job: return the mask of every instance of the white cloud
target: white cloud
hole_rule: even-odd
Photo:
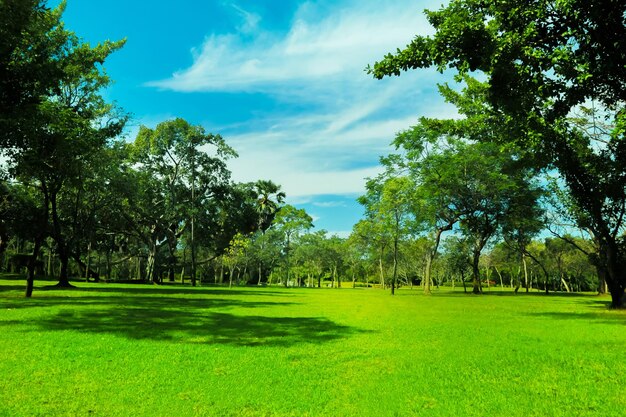
[[[271,92],[278,86],[281,90],[287,84],[300,84],[316,80],[323,82],[338,77],[343,80],[356,77],[362,77],[364,68],[379,59],[388,52],[404,46],[418,33],[427,33],[431,30],[415,1],[404,0],[391,2],[357,1],[334,5],[332,14],[319,17],[312,4],[306,2],[296,14],[288,31],[284,33],[257,30],[252,41],[241,34],[257,27],[260,17],[247,12],[237,6],[232,5],[242,17],[244,22],[239,28],[239,34],[211,34],[206,38],[202,47],[193,51],[194,63],[190,68],[179,70],[169,79],[151,82],[152,86],[179,91],[254,91]]]
[[[434,84],[442,79],[434,70],[412,71],[402,76],[379,81],[364,72],[365,67],[382,58],[386,53],[405,46],[418,33],[424,34],[431,31],[421,11],[427,5],[411,0],[388,2],[348,0],[334,3],[330,9],[322,9],[317,3],[305,2],[294,15],[290,26],[281,32],[260,29],[261,18],[231,4],[242,20],[237,33],[210,34],[199,48],[193,51],[194,61],[190,67],[176,72],[168,79],[151,82],[151,86],[181,92],[261,92],[275,101],[277,107],[270,112],[261,108],[256,118],[224,127],[219,131],[241,156],[229,163],[235,181],[253,181],[260,178],[269,179],[281,184],[290,199],[303,201],[312,196],[327,194],[360,194],[364,192],[365,177],[373,177],[381,171],[377,158],[392,151],[390,144],[396,133],[416,123],[419,116],[454,116],[456,112],[439,97]]]
[[[241,17],[243,21],[241,25],[237,27],[238,31],[244,33],[251,33],[255,32],[258,28],[259,22],[261,21],[261,17],[259,15],[247,11],[235,4],[231,4],[231,6],[237,13]]]
[[[323,201],[319,202],[314,202],[311,204],[317,207],[327,208],[340,207],[345,207],[345,205],[346,205],[344,201]]]

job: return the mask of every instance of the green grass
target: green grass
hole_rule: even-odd
[[[22,299],[23,281],[0,279],[0,416],[437,416],[623,416],[626,412],[626,312],[606,310],[608,299],[595,296],[551,296],[495,292],[481,296],[464,295],[461,290],[443,290],[430,297],[421,296],[418,290],[401,289],[395,297],[377,289],[192,288],[80,283],[78,289],[61,291],[36,288],[33,299]]]

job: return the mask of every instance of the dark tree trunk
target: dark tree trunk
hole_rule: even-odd
[[[34,246],[32,254],[28,262],[27,271],[27,275],[25,295],[26,298],[31,298],[34,286],[36,264],[39,253],[43,239],[43,236],[38,236],[34,242]]]
[[[600,248],[604,253],[606,261],[606,279],[612,300],[611,307],[614,308],[623,308],[625,300],[624,294],[626,285],[625,273],[622,264],[618,246],[614,239],[612,239]]]
[[[67,244],[61,230],[61,226],[58,212],[56,196],[57,198],[56,192],[51,192],[50,199],[51,212],[52,216],[53,237],[57,244],[57,249],[61,266],[59,276],[59,280],[57,286],[64,288],[71,287],[69,280],[68,268],[69,260],[69,253]]]
[[[596,267],[598,278],[598,294],[605,294],[607,289],[606,273],[605,269],[596,265]]]
[[[61,265],[59,279],[57,286],[64,288],[71,287],[69,280],[69,273],[68,268],[69,262],[69,258],[68,254],[66,250],[59,250],[59,257]]]

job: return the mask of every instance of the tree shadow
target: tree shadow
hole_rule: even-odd
[[[26,285],[0,285],[0,292],[19,291],[25,292]]]
[[[50,296],[28,299],[22,298],[18,299],[14,298],[6,301],[1,305],[6,308],[13,309],[44,308],[66,306],[73,309],[104,308],[127,308],[158,309],[186,309],[197,310],[208,309],[247,308],[279,306],[284,306],[297,304],[291,302],[259,301],[243,300],[231,298],[205,298],[150,296],[111,295],[101,296]]]
[[[433,295],[437,297],[460,297],[464,296],[483,297],[529,297],[552,298],[574,298],[591,299],[597,295],[586,293],[549,292],[547,295],[544,291],[534,291],[530,292],[520,291],[516,294],[514,291],[502,290],[498,289],[490,290],[483,288],[483,292],[479,294],[474,294],[470,287],[466,293],[462,290],[434,290]]]
[[[626,326],[626,311],[614,310],[609,309],[610,304],[598,303],[598,306],[592,305],[592,308],[596,307],[605,311],[603,312],[605,313],[589,311],[591,312],[533,312],[525,313],[526,316],[533,317],[546,317],[552,319],[561,321],[566,320],[576,320],[578,321],[583,320],[592,321],[604,324],[613,324],[620,323]]]
[[[170,284],[162,286],[158,286],[150,284],[139,284],[127,285],[123,287],[113,287],[106,283],[101,284],[95,284],[88,287],[73,287],[64,289],[54,286],[46,286],[39,288],[39,290],[48,291],[58,290],[65,291],[77,291],[101,293],[119,293],[130,294],[153,295],[252,295],[280,297],[295,297],[298,295],[288,290],[279,290],[275,291],[259,288],[250,287],[231,289],[224,287],[188,287]]]
[[[608,324],[614,324],[617,322],[621,322],[626,325],[626,315],[604,314],[589,312],[544,312],[540,313],[527,313],[526,316],[537,317],[548,317],[557,320],[585,320],[596,321]]]
[[[303,343],[313,343],[318,344],[348,337],[365,331],[348,326],[338,324],[326,318],[314,317],[274,317],[255,314],[247,315],[241,309],[249,308],[286,306],[292,303],[251,301],[220,298],[154,297],[96,296],[92,297],[55,297],[43,298],[34,302],[17,302],[7,308],[48,307],[62,307],[52,314],[20,321],[0,322],[0,327],[20,325],[25,327],[24,332],[74,331],[98,334],[109,334],[133,340],[150,340],[177,343],[208,344],[218,344],[242,346],[279,346],[286,347]],[[237,308],[239,315],[223,312],[230,308]]]

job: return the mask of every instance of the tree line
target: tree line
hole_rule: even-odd
[[[417,123],[396,135],[395,152],[381,158],[383,173],[367,180],[366,193],[358,199],[367,213],[345,240],[313,229],[309,214],[285,203],[280,186],[266,180],[243,184],[233,183],[226,162],[237,154],[222,137],[180,119],[165,121],[153,128],[141,127],[132,143],[119,139],[129,116],[114,103],[107,103],[100,93],[110,82],[101,64],[125,42],[104,42],[91,48],[62,25],[63,2],[57,9],[47,9],[45,2],[8,0],[0,5],[2,49],[0,56],[0,139],[7,162],[0,189],[0,250],[6,267],[27,267],[27,296],[31,295],[36,272],[55,273],[61,286],[69,285],[70,268],[85,279],[133,279],[156,283],[181,280],[236,284],[244,283],[310,286],[375,285],[395,291],[398,285],[419,285],[429,294],[433,286],[470,284],[474,294],[494,285],[549,291],[609,290],[614,308],[623,306],[626,282],[624,224],[626,206],[624,77],[626,31],[623,20],[625,5],[617,1],[573,1],[508,2],[456,0],[426,15],[436,32],[431,36],[416,36],[410,44],[366,69],[377,79],[409,70],[429,67],[456,72],[455,83],[438,87],[443,98],[457,108],[459,119],[420,118]],[[579,230],[585,238],[572,236]]]
[[[28,269],[26,295],[31,296],[35,273],[42,268],[42,249],[47,251],[49,265],[53,256],[58,262],[58,286],[69,286],[70,260],[75,263],[83,277],[98,279],[100,274],[93,266],[93,255],[103,259],[109,276],[115,254],[137,259],[137,274],[142,280],[159,283],[165,275],[172,277],[179,265],[177,256],[181,247],[189,248],[190,280],[195,286],[197,266],[225,252],[235,235],[267,230],[284,196],[276,184],[265,180],[244,184],[232,183],[226,161],[237,154],[220,135],[210,133],[181,119],[164,121],[152,129],[142,126],[133,142],[127,142],[120,138],[129,116],[114,103],[108,103],[100,93],[111,83],[102,65],[110,54],[122,47],[125,41],[106,41],[92,47],[64,27],[62,17],[65,3],[52,10],[42,1],[7,0],[0,5],[2,49],[0,60],[0,141],[5,162],[0,185],[0,256],[13,243],[12,267],[24,266]]]

